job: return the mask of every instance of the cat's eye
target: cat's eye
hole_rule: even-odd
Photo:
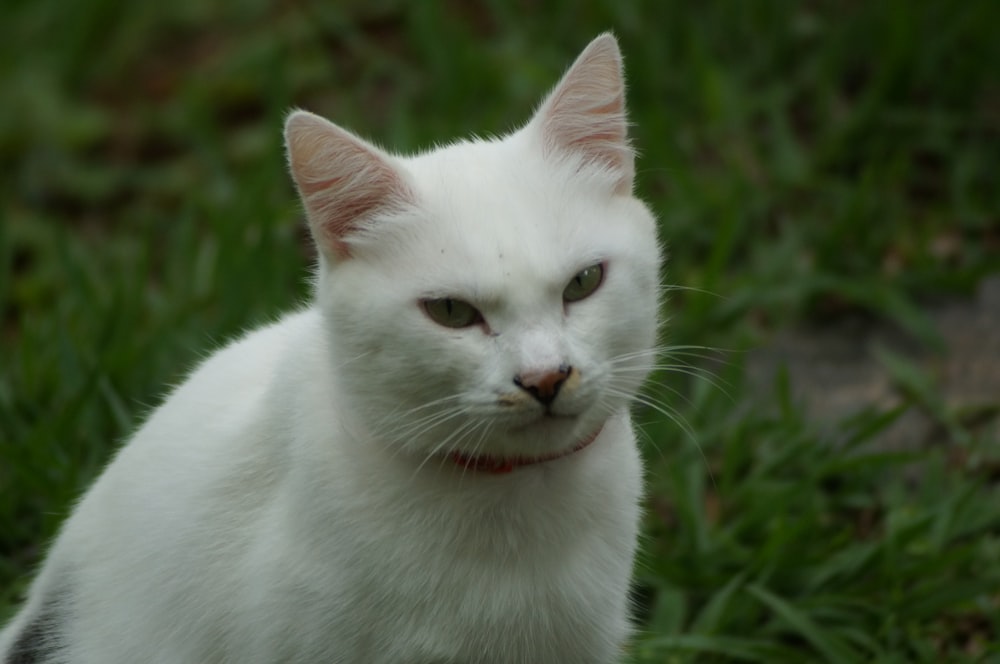
[[[604,267],[602,263],[597,263],[582,270],[573,277],[566,287],[563,293],[563,300],[566,302],[575,302],[583,299],[594,293],[601,284],[604,277]]]
[[[438,324],[451,328],[464,328],[482,322],[483,318],[479,311],[469,303],[453,298],[439,298],[437,299],[427,299],[422,301],[423,306],[429,317]]]

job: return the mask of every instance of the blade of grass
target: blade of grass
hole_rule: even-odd
[[[747,585],[747,591],[781,618],[792,630],[811,644],[823,657],[825,661],[831,664],[847,664],[858,661],[858,655],[847,644],[827,630],[824,630],[807,615],[785,600],[756,584]]]

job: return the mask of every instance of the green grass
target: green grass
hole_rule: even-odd
[[[0,225],[0,616],[9,610],[71,504],[142,417],[200,356],[234,333],[274,316],[305,297],[311,252],[283,162],[279,125],[289,107],[308,107],[398,150],[416,150],[466,133],[501,133],[521,121],[581,47],[600,30],[615,29],[626,55],[635,141],[641,150],[638,189],[658,213],[671,252],[667,282],[699,290],[675,290],[668,306],[670,342],[746,350],[787,325],[831,321],[848,312],[888,320],[928,343],[934,340],[919,306],[930,298],[966,295],[983,276],[1000,270],[1000,39],[1000,2],[597,2],[585,3],[215,2],[127,3],[120,0],[9,0],[0,27],[0,190],[4,203]],[[643,625],[632,658],[637,662],[1000,662],[1000,503],[997,431],[966,428],[942,406],[933,383],[896,361],[893,374],[915,386],[910,401],[893,412],[865,411],[831,432],[818,429],[780,379],[769,394],[750,390],[742,376],[740,352],[716,370],[726,389],[679,374],[660,375],[650,392],[665,395],[696,436],[652,413],[643,414],[651,490],[639,579]],[[940,443],[924,452],[888,453],[868,444],[905,409],[932,403],[943,421]]]

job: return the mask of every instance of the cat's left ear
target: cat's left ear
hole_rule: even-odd
[[[634,177],[634,154],[628,139],[623,68],[622,57],[615,37],[610,33],[604,33],[592,41],[578,57],[540,107],[531,123],[541,134],[546,154],[562,152],[574,153],[583,157],[585,163],[593,163],[609,170],[616,179],[615,193],[630,194]]]

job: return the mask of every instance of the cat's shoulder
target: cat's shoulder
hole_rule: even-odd
[[[316,308],[310,307],[287,313],[277,319],[244,332],[213,352],[209,353],[198,367],[197,372],[220,371],[233,377],[246,372],[275,367],[286,360],[289,349],[301,349],[304,343],[322,335],[321,315]]]
[[[266,401],[270,395],[281,392],[280,384],[285,376],[296,371],[290,365],[308,366],[317,363],[321,358],[302,356],[322,352],[323,344],[317,342],[323,333],[320,313],[314,308],[306,308],[286,314],[275,320],[246,332],[206,355],[170,393],[163,404],[151,416],[150,423],[160,420],[199,422],[241,412]]]

